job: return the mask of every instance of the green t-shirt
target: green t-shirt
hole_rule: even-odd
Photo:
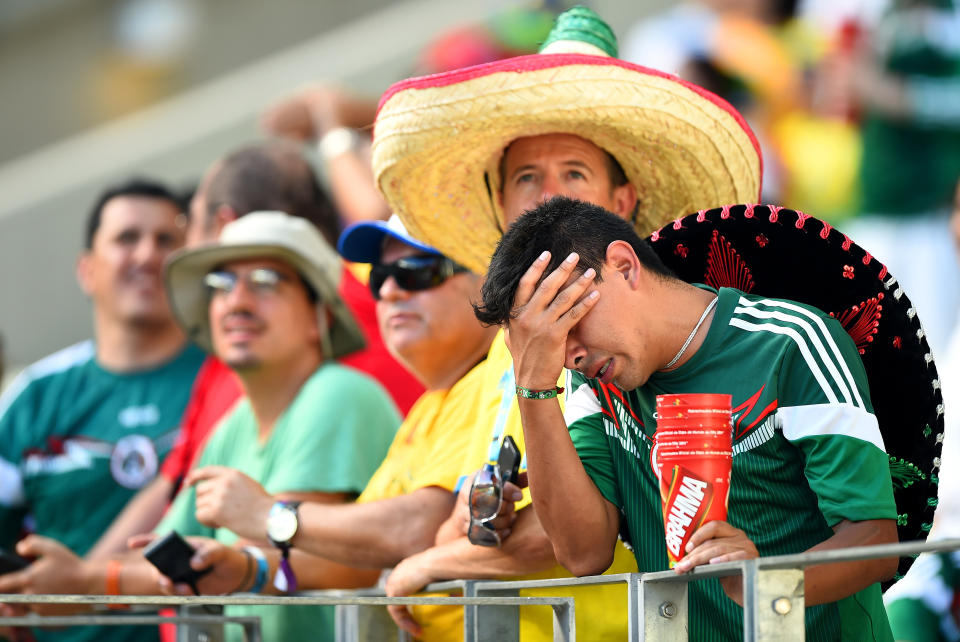
[[[733,395],[734,442],[727,522],[745,531],[763,556],[802,552],[834,535],[830,527],[843,520],[897,519],[891,479],[879,429],[870,402],[865,372],[854,344],[839,323],[810,306],[752,296],[727,288],[721,288],[714,318],[703,344],[689,360],[674,371],[654,373],[643,387],[627,392],[572,372],[565,414],[571,437],[586,470],[604,496],[620,509],[641,572],[668,569],[659,486],[650,458],[655,425],[655,395],[671,393],[725,393]],[[838,602],[806,609],[807,640],[860,639],[892,640],[878,584]],[[690,638],[698,640],[737,640],[742,638],[742,609],[724,595],[717,579],[690,582]]]
[[[919,556],[904,577],[886,592],[884,599],[890,622],[896,640],[908,642],[960,642],[960,550],[942,553],[924,553]]]
[[[173,446],[196,372],[206,355],[192,344],[167,363],[151,370],[123,374],[107,371],[96,363],[94,342],[86,341],[58,352],[28,367],[0,398],[0,546],[10,549],[18,538],[25,516],[33,532],[58,540],[79,555],[84,555],[111,523],[130,498],[156,475],[158,464]],[[101,640],[157,639],[153,627],[80,627],[58,632],[37,632],[38,639]]]
[[[248,400],[243,398],[214,431],[196,466],[219,465],[234,468],[258,480],[271,495],[283,492],[344,492],[358,495],[385,456],[400,422],[399,414],[383,387],[364,374],[339,364],[331,363],[322,366],[307,380],[293,401],[276,423],[267,441],[259,444],[257,424]],[[285,606],[236,607],[226,608],[227,615],[260,615],[264,640],[324,640],[333,638],[333,607]],[[235,533],[224,528],[212,529],[200,524],[195,517],[195,489],[189,488],[181,492],[156,530],[160,535],[174,529],[182,535],[200,535],[214,538],[227,545],[233,545],[238,539]],[[226,626],[225,632],[230,639],[242,639],[240,629]]]

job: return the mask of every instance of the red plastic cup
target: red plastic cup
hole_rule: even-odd
[[[693,533],[704,523],[715,520],[726,520],[732,453],[731,395],[687,394],[683,395],[662,395],[657,397],[657,418],[653,462],[660,486],[667,549],[671,568],[684,556],[686,545]]]

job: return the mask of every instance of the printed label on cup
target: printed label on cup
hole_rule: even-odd
[[[687,543],[694,532],[704,523],[715,520],[726,520],[732,456],[731,395],[693,394],[657,396],[657,426],[651,460],[660,485],[667,551],[671,569],[684,556]]]

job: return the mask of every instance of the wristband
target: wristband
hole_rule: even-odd
[[[250,554],[256,560],[257,568],[254,582],[248,592],[253,593],[260,593],[265,585],[268,576],[269,566],[266,558],[263,552],[258,548],[254,546],[245,546],[242,550]]]
[[[516,385],[516,393],[518,397],[529,399],[549,399],[557,397],[560,394],[564,392],[564,388],[558,386],[551,389],[543,390],[535,390]]]
[[[105,595],[120,595],[120,574],[124,564],[119,560],[111,559],[106,562],[105,577]],[[107,608],[113,610],[121,610],[128,609],[130,606],[123,604],[108,604]]]

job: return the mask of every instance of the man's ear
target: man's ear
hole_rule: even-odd
[[[239,216],[235,210],[230,206],[226,204],[220,204],[217,208],[213,216],[213,223],[215,227],[216,236],[218,237],[224,226],[233,221],[237,220]]]
[[[91,296],[93,285],[93,275],[92,256],[90,251],[83,251],[79,256],[75,265],[75,275],[80,288],[88,297]]]
[[[612,189],[612,200],[614,208],[614,213],[626,220],[630,221],[632,215],[637,204],[637,195],[636,188],[629,182]]]
[[[628,285],[633,288],[639,284],[641,273],[641,265],[631,245],[625,241],[618,240],[610,243],[607,248],[604,267],[608,274],[604,275],[604,279],[617,278],[626,280]]]

